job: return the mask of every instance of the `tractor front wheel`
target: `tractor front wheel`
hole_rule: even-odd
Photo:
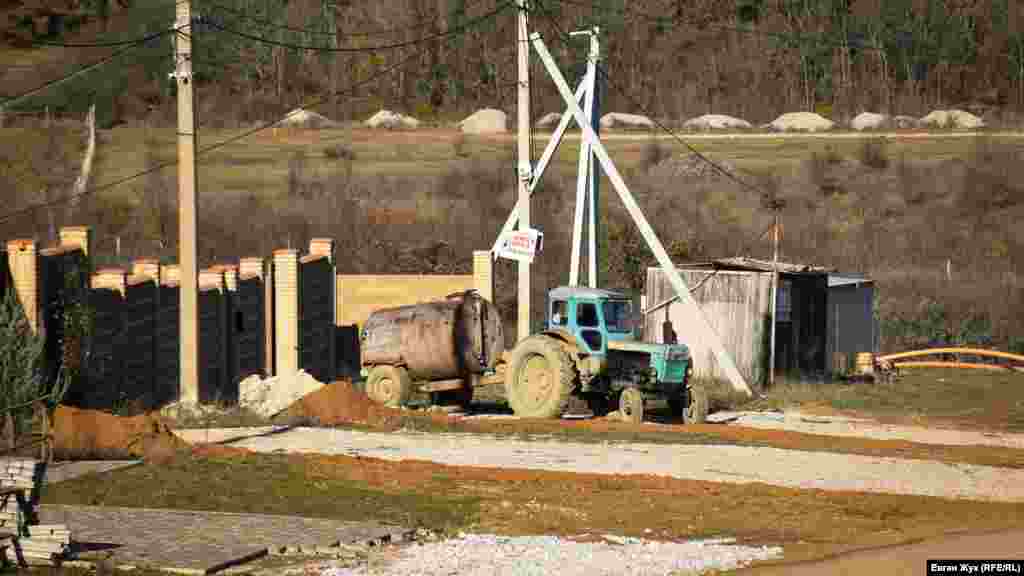
[[[506,391],[509,405],[517,416],[529,418],[558,418],[564,413],[569,403],[576,376],[574,363],[560,341],[546,336],[534,336],[524,340],[517,345],[512,352],[506,377]]]

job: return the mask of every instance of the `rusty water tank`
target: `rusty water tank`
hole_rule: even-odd
[[[440,380],[463,378],[472,374],[481,374],[485,369],[494,368],[504,348],[504,339],[501,320],[496,306],[483,298],[474,290],[450,295],[443,300],[374,311],[367,320],[361,334],[361,362],[363,366],[383,364],[405,365],[413,379]]]

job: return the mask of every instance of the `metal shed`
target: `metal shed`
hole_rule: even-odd
[[[818,377],[829,372],[834,351],[846,351],[851,359],[856,352],[874,350],[871,346],[861,349],[875,337],[870,306],[865,307],[873,298],[873,284],[861,275],[839,275],[826,267],[779,262],[779,283],[776,304],[776,374],[788,373]],[[708,320],[734,358],[740,370],[751,384],[763,386],[767,382],[770,347],[772,262],[740,257],[703,262],[678,264],[678,268]],[[690,347],[695,359],[695,372],[698,377],[722,378],[705,336],[691,330],[696,323],[678,302],[669,303],[675,294],[661,268],[651,267],[648,271],[642,306],[645,310],[644,335],[647,341],[662,342],[674,338]],[[831,278],[835,288],[829,288]]]
[[[850,370],[858,353],[865,352],[878,353],[879,337],[878,321],[874,314],[874,305],[875,285],[874,281],[862,275],[854,274],[830,274],[828,278],[827,302],[828,306],[828,343],[827,348],[828,358],[833,358],[833,366],[837,369]]]

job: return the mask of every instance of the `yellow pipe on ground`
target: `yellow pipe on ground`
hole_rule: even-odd
[[[1008,371],[1009,367],[991,364],[960,362],[926,361],[913,361],[909,362],[899,362],[892,364],[897,368],[960,368],[979,369],[995,371]]]
[[[886,362],[904,358],[937,354],[968,354],[972,355],[993,357],[1013,360],[1024,363],[1024,355],[1015,354],[993,350],[963,347],[950,347],[948,348],[936,348],[891,354],[878,357],[878,360]]]

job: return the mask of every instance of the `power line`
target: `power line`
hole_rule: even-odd
[[[680,137],[675,132],[653,117],[645,107],[617,84],[612,81],[600,66],[596,66],[597,73],[603,78],[605,83],[615,89],[621,95],[630,101],[631,105],[645,114],[657,126],[677,142],[685,147],[694,157],[710,166],[716,171],[743,188],[763,196],[766,192],[758,187],[745,181],[702,153]],[[569,46],[568,35],[540,0],[533,0],[549,21],[559,36],[559,40],[564,46]]]
[[[0,107],[5,107],[32,96],[48,89],[59,85],[80,75],[104,65],[112,61],[120,56],[154,40],[179,31],[176,29],[162,31],[136,40],[132,44],[121,49],[107,56],[82,67],[77,70],[62,77],[42,84],[18,95],[4,100],[0,105]]]
[[[326,97],[311,101],[306,103],[299,108],[277,119],[196,151],[197,157],[235,142],[279,124],[307,109],[312,109],[325,103],[335,96],[353,92],[364,85],[371,83],[391,73],[406,64],[415,60],[423,55],[423,51],[417,51],[372,75],[351,85],[346,90],[336,91]],[[74,201],[82,197],[106,190],[177,164],[177,159],[160,163],[126,177],[51,201],[39,203],[0,216],[0,224],[23,215],[31,213],[38,209],[52,207]],[[492,12],[489,16],[493,17],[512,4],[503,1],[501,8]]]
[[[494,10],[441,33],[437,33],[414,40],[376,46],[356,48],[349,47],[335,48],[294,44],[278,41],[228,28],[210,18],[205,17],[201,18],[200,22],[217,30],[253,41],[269,45],[296,50],[335,53],[366,53],[397,49],[412,46],[436,39],[440,39],[460,33],[496,15],[509,6],[509,2],[505,1],[499,4]]]
[[[312,30],[305,28],[282,25],[272,21],[251,17],[242,11],[214,3],[204,2],[203,6],[210,6],[215,10],[219,10],[234,14],[244,20],[249,21],[267,28],[330,37],[362,37],[381,36],[406,31],[415,30],[429,26],[435,22],[436,18],[430,18],[405,26],[359,32],[354,32],[342,34],[326,31]],[[485,0],[474,0],[468,3],[460,10],[449,12],[446,17],[458,16],[460,12],[464,12],[471,7],[481,3]]]
[[[759,188],[746,182],[706,156],[687,142],[678,136],[675,132],[653,117],[647,109],[627,92],[611,80],[601,67],[596,66],[597,73],[602,76],[606,84],[614,88],[634,106],[650,118],[655,125],[685,147],[700,160],[706,163],[725,176],[748,190],[762,192]],[[547,8],[538,0],[534,0],[537,5],[558,33],[560,42],[568,46],[567,35]]]

